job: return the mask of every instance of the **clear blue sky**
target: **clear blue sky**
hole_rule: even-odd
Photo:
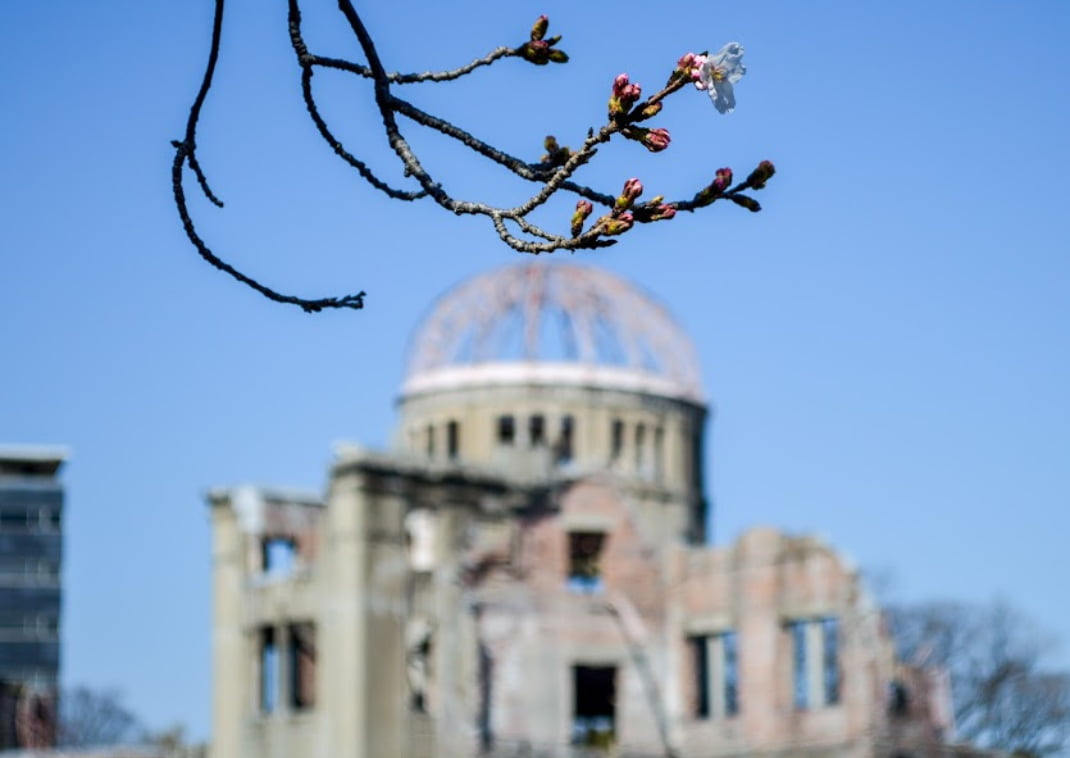
[[[1070,669],[1070,248],[1067,224],[1070,172],[1070,5],[1064,2],[726,3],[425,2],[363,4],[389,69],[453,67],[500,44],[521,43],[535,15],[546,11],[573,63],[541,69],[510,59],[459,84],[406,89],[404,95],[519,154],[537,158],[545,133],[575,145],[603,116],[610,81],[623,70],[649,88],[661,84],[679,54],[739,40],[747,50],[737,112],[720,117],[700,92],[677,94],[658,121],[675,136],[669,151],[651,156],[636,145],[609,146],[586,177],[611,190],[633,174],[667,196],[691,193],[725,164],[742,173],[766,157],[779,167],[757,216],[729,206],[639,229],[612,250],[574,256],[636,280],[666,301],[697,342],[715,413],[708,458],[719,542],[759,523],[823,534],[863,566],[893,571],[898,598],[1009,598],[1065,643],[1053,663]],[[209,534],[203,493],[210,485],[253,482],[321,488],[333,440],[386,443],[409,331],[435,294],[461,278],[517,259],[480,219],[457,219],[429,204],[394,204],[366,187],[321,144],[302,108],[281,0],[230,0],[217,88],[205,108],[199,155],[227,209],[193,205],[206,237],[227,257],[272,284],[312,296],[368,290],[367,310],[309,315],[262,299],[201,263],[184,237],[170,200],[170,139],[179,137],[205,61],[211,12],[210,0],[8,0],[4,8],[6,51],[0,70],[0,335],[0,441],[69,444],[64,681],[118,688],[153,727],[184,721],[198,737],[209,732]],[[397,176],[363,83],[327,74],[317,76],[325,110],[344,139],[387,176]],[[430,169],[463,196],[514,201],[527,190],[409,127]],[[327,0],[307,0],[311,46],[324,53],[356,56]]]

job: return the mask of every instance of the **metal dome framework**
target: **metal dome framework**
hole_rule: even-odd
[[[690,339],[662,305],[629,283],[605,271],[591,267],[541,261],[502,268],[466,281],[441,296],[414,334],[410,347],[408,368],[403,390],[405,394],[452,386],[515,380],[604,384],[702,402],[702,387],[696,352]]]

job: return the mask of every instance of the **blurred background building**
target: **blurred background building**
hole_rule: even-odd
[[[56,705],[60,659],[59,631],[61,603],[62,524],[64,493],[58,474],[68,453],[57,447],[0,445],[0,749],[52,747],[56,740]]]
[[[440,299],[413,335],[392,449],[384,453],[340,446],[323,495],[250,485],[215,489],[209,495],[213,525],[214,757],[265,757],[546,755],[755,756],[792,755],[910,758],[969,752],[949,745],[953,729],[946,678],[897,663],[882,618],[851,565],[820,540],[757,527],[730,544],[713,544],[704,483],[704,435],[709,411],[692,342],[661,305],[632,285],[598,269],[542,261],[492,272],[461,284]]]

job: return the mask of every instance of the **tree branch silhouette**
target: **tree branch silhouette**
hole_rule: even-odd
[[[639,204],[643,188],[639,179],[629,179],[620,193],[607,193],[576,182],[574,176],[597,155],[599,147],[618,137],[637,142],[653,153],[669,147],[669,130],[640,125],[661,113],[666,98],[691,84],[708,91],[719,111],[726,112],[735,104],[732,86],[743,74],[741,46],[732,42],[715,55],[689,53],[680,58],[663,88],[641,100],[641,88],[622,73],[613,81],[606,123],[590,129],[578,151],[560,146],[552,135],[545,140],[546,154],[537,162],[529,162],[504,152],[449,121],[422,110],[392,94],[392,85],[450,82],[507,58],[518,58],[535,65],[568,62],[568,55],[556,46],[561,36],[546,38],[549,20],[541,15],[532,27],[529,40],[515,47],[500,47],[455,69],[417,73],[387,72],[372,36],[350,0],[337,0],[338,9],[359,45],[366,63],[312,54],[303,38],[300,0],[287,0],[289,35],[301,74],[301,90],[305,107],[317,131],[331,149],[373,187],[395,200],[414,201],[428,198],[452,214],[486,216],[501,241],[516,251],[533,254],[611,247],[636,224],[672,219],[678,211],[692,212],[725,199],[755,213],[761,206],[743,191],[761,189],[776,170],[765,160],[745,180],[733,186],[731,169],[719,169],[713,181],[688,199],[666,201],[661,195]],[[414,181],[418,189],[397,189],[378,177],[336,137],[319,109],[313,85],[316,68],[334,69],[372,80],[374,97],[387,143],[401,163],[404,176]],[[259,282],[218,257],[199,235],[188,207],[183,183],[187,166],[207,199],[220,208],[223,204],[211,189],[196,154],[196,132],[203,105],[210,90],[219,53],[225,0],[216,0],[208,63],[188,118],[184,138],[173,142],[172,182],[175,203],[188,238],[205,261],[274,301],[297,305],[309,313],[331,308],[363,308],[365,293],[309,299],[283,294]],[[540,185],[526,201],[509,208],[453,197],[425,168],[398,125],[398,114],[416,125],[449,137],[517,177]],[[531,221],[529,215],[561,190],[579,197],[566,234],[552,232]],[[607,211],[588,223],[596,203]]]

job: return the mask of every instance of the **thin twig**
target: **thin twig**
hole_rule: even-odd
[[[193,168],[196,130],[202,106],[211,87],[220,44],[224,6],[224,0],[215,0],[215,12],[208,61],[203,79],[187,120],[184,140],[171,142],[176,151],[172,166],[172,188],[177,209],[188,237],[203,259],[213,266],[252,288],[273,301],[297,305],[307,312],[315,312],[328,308],[362,309],[365,292],[336,298],[305,299],[283,294],[261,284],[216,256],[196,232],[196,228],[188,209],[183,183],[184,168],[188,161]],[[198,167],[193,169],[210,200],[221,206],[209,190]]]

